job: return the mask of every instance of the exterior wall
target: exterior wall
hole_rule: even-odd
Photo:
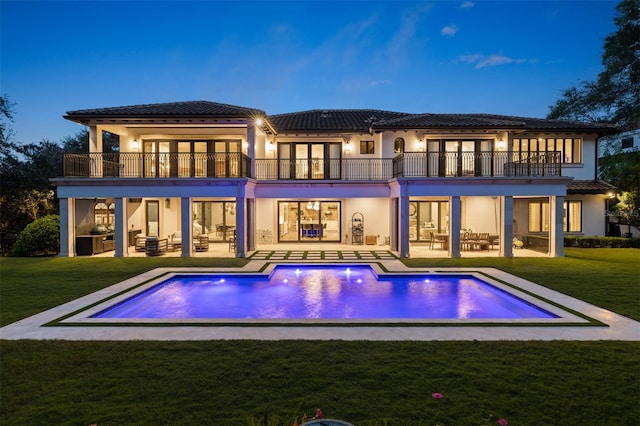
[[[582,200],[582,235],[587,236],[604,236],[606,229],[605,218],[606,196],[599,194],[597,195],[570,195],[565,198],[565,201],[574,200]]]
[[[486,197],[462,197],[462,218],[461,227],[464,229],[472,229],[473,232],[487,232],[493,234],[500,234],[500,207],[498,198]]]
[[[364,235],[375,235],[378,239],[378,243],[384,242],[385,237],[390,236],[390,219],[389,215],[390,209],[389,207],[390,199],[384,198],[361,198],[359,199],[351,199],[343,200],[343,234],[349,234],[348,242],[351,243],[351,219],[353,214],[357,212],[361,213],[364,217]]]
[[[640,129],[635,129],[610,136],[604,137],[599,140],[598,151],[598,157],[600,158],[604,156],[609,144],[614,145],[614,148],[621,148],[622,140],[628,138],[632,138],[633,142],[632,147],[624,148],[621,150],[624,152],[630,151],[636,149],[640,149]]]

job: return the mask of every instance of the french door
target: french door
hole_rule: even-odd
[[[340,169],[341,147],[340,143],[278,143],[278,149],[279,179],[340,179]]]

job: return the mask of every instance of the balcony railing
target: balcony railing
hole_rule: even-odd
[[[248,177],[252,175],[250,158],[241,153],[91,153],[87,154],[64,154],[64,177],[112,177],[145,178],[203,177],[208,178],[227,178]]]
[[[394,158],[354,159],[256,159],[253,172],[250,158],[242,153],[115,153],[65,154],[64,159],[64,177],[176,178],[185,177],[220,178],[254,177],[258,180],[386,180],[396,177],[492,177],[529,176],[561,176],[561,156],[559,152],[536,153],[491,152],[455,152],[427,153],[402,153]]]
[[[393,159],[388,158],[376,159],[299,159],[295,160],[283,159],[255,159],[256,180],[331,180],[387,180],[392,178]]]
[[[493,177],[516,176],[557,176],[561,174],[560,152],[535,153],[499,152],[462,152],[406,153],[393,158],[393,177]]]

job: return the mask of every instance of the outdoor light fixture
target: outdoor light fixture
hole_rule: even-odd
[[[255,124],[258,126],[262,126],[263,122],[264,121],[260,118],[259,118],[255,120]]]
[[[269,143],[267,145],[267,150],[268,152],[272,152],[276,149],[275,148],[273,141],[269,141]]]
[[[506,142],[503,140],[498,140],[496,146],[498,150],[504,150],[506,147]]]
[[[131,145],[132,149],[137,151],[139,147],[139,143],[134,139],[131,143]]]
[[[346,142],[345,146],[344,148],[345,152],[350,152],[352,148],[351,146],[351,142]]]
[[[424,151],[425,147],[425,142],[422,140],[418,140],[417,145],[419,151]]]

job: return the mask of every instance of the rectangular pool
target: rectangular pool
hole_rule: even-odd
[[[270,275],[199,274],[179,274],[167,279],[92,315],[91,318],[148,319],[290,319],[294,320],[329,319],[381,319],[550,319],[558,316],[481,279],[469,274],[386,274],[376,275],[369,265],[335,266],[305,266],[277,265]]]

